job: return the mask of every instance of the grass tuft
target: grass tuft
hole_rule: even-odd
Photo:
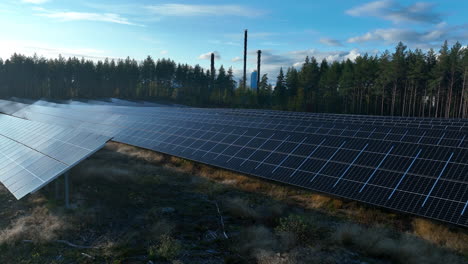
[[[31,213],[31,214],[20,217],[13,222],[9,227],[1,231],[0,232],[0,244],[14,244],[22,241],[23,240],[31,240],[35,243],[44,243],[56,239],[59,232],[63,231],[66,227],[65,221],[63,221],[61,217],[51,214],[49,210],[45,207],[36,207]]]
[[[155,260],[153,259],[161,258],[167,260],[175,260],[175,259],[180,253],[182,249],[182,246],[180,242],[169,235],[162,235],[159,240],[159,244],[152,246],[149,247],[148,252],[148,256],[149,258]]]
[[[384,228],[368,228],[354,224],[344,224],[338,227],[334,235],[335,241],[347,247],[353,248],[368,256],[376,258],[386,259],[396,263],[406,264],[429,263],[449,263],[453,264],[464,263],[463,259],[454,255],[447,251],[439,248],[435,248],[428,242],[407,233],[399,234]]]

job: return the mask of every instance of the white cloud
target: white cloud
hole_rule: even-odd
[[[393,0],[382,0],[368,3],[355,7],[346,11],[346,14],[353,16],[371,16],[376,17],[396,23],[413,22],[435,24],[441,22],[441,14],[433,11],[434,4],[425,2],[418,2],[408,6],[401,5]]]
[[[168,51],[167,50],[163,50],[159,53],[162,55],[164,55],[168,54]]]
[[[231,61],[233,62],[237,62],[242,61],[242,58],[238,56],[236,57],[234,57]]]
[[[318,41],[321,41],[319,42],[325,45],[332,46],[342,46],[341,42],[335,39],[327,38],[322,38]]]
[[[36,8],[36,11],[39,11],[38,16],[40,16],[57,19],[63,21],[90,21],[105,22],[121,24],[127,25],[142,26],[131,22],[126,18],[120,16],[120,15],[112,13],[94,13],[84,12],[62,11],[52,11],[46,10],[42,8]]]
[[[206,5],[184,4],[159,4],[157,5],[153,5],[147,6],[148,10],[155,14],[163,16],[231,16],[252,17],[256,17],[260,16],[265,13],[259,9],[255,9],[239,5]]]
[[[14,52],[19,53],[24,55],[31,56],[35,54],[48,58],[56,58],[59,54],[65,57],[83,57],[88,59],[97,60],[103,59],[111,56],[107,56],[107,51],[103,50],[95,49],[91,48],[71,47],[63,47],[51,45],[50,43],[30,42],[20,41],[16,41],[0,40],[0,58],[6,59],[10,57]]]
[[[293,51],[288,54],[292,55],[295,58],[296,62],[300,62],[299,66],[303,63],[306,56],[313,57],[319,62],[324,59],[329,62],[336,61],[341,61],[349,59],[354,60],[362,54],[358,49],[354,49],[347,51],[322,51],[315,49],[308,49],[310,50],[305,50]]]
[[[43,4],[50,1],[51,0],[22,0],[20,1],[24,3],[37,4]]]
[[[215,59],[221,59],[221,57],[219,53],[220,52],[214,51],[213,52],[209,52],[202,54],[197,58],[199,59],[206,60],[210,60],[211,58],[211,54],[214,53],[215,55]]]
[[[419,31],[411,29],[394,28],[378,29],[358,36],[352,37],[347,40],[348,43],[359,43],[380,41],[386,44],[395,44],[401,41],[407,44],[410,44],[417,47],[426,47],[429,45],[440,45],[444,40],[455,41],[466,41],[467,37],[466,33],[468,28],[468,25],[456,26],[449,26],[445,23],[440,23],[433,28],[425,31]]]
[[[282,53],[274,50],[262,50],[262,59],[261,74],[268,73],[268,78],[271,83],[275,82],[280,69],[281,67],[286,72],[287,68],[292,67],[301,68],[307,56],[314,57],[319,64],[325,58],[328,62],[348,60],[346,59],[354,60],[363,53],[357,49],[353,49],[346,51],[323,51],[315,49],[308,49],[306,50],[299,50]],[[256,50],[251,50],[249,53],[249,65],[249,73],[255,69],[256,61]],[[234,71],[236,78],[242,78],[242,73],[241,69],[235,68]],[[371,54],[374,54],[378,51],[372,51]],[[235,58],[242,59],[237,57]]]

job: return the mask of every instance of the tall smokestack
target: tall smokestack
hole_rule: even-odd
[[[215,54],[213,53],[211,53],[211,78],[214,79],[215,73]]]
[[[262,51],[260,50],[258,50],[257,53],[257,95],[259,91],[259,87],[261,76],[260,72],[261,66],[261,55]]]
[[[210,78],[211,84],[211,92],[215,91],[214,90],[215,76],[215,54],[213,53],[211,53],[211,71],[210,75],[211,74]]]
[[[247,55],[247,41],[248,33],[247,28],[244,33],[244,61],[243,78],[243,87],[246,88],[246,73]]]

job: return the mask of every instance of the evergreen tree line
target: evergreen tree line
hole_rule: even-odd
[[[421,49],[409,50],[401,41],[392,53],[387,51],[375,56],[366,54],[358,57],[353,61],[349,60],[328,62],[324,59],[319,63],[316,59],[308,56],[300,69],[290,67],[284,72],[282,68],[276,79],[275,87],[271,85],[267,74],[262,75],[257,92],[236,83],[231,68],[227,70],[222,66],[218,69],[205,70],[198,65],[177,64],[169,59],[153,60],[149,55],[142,63],[132,59],[95,61],[82,59],[59,57],[55,59],[47,59],[36,56],[31,57],[15,54],[5,61],[0,58],[0,97],[45,98],[55,99],[116,97],[125,99],[162,100],[195,106],[238,107],[261,108],[298,111],[385,115],[458,118],[468,118],[468,49],[457,42],[450,48],[446,41],[437,53],[431,49],[424,53]]]

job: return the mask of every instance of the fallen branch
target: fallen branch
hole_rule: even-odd
[[[218,214],[220,218],[220,221],[224,237],[227,239],[229,238],[227,234],[226,235],[224,220],[219,208],[217,201],[214,201],[215,204],[217,209]]]
[[[93,260],[96,259],[94,257],[90,255],[85,253],[81,253],[81,255],[82,255]]]
[[[98,247],[88,246],[83,246],[77,245],[65,240],[57,240],[54,242],[65,244],[71,247],[83,249],[95,249]]]

